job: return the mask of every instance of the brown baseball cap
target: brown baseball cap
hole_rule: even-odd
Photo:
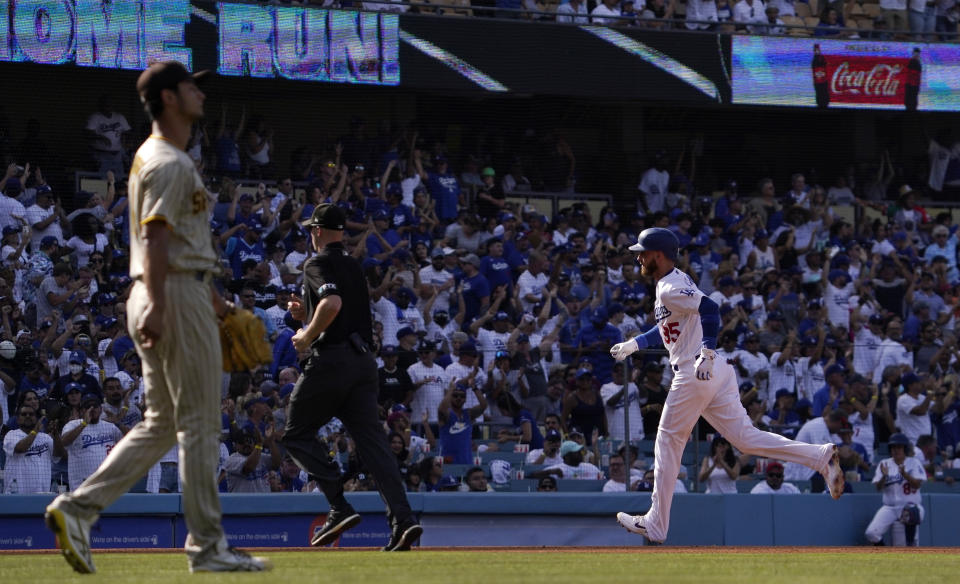
[[[159,99],[161,91],[165,89],[175,89],[181,81],[192,80],[196,82],[200,82],[212,75],[208,69],[192,74],[179,62],[175,61],[153,62],[142,72],[137,81],[137,90],[142,102]]]
[[[346,222],[346,215],[343,209],[334,204],[324,203],[317,206],[314,210],[310,219],[301,224],[306,227],[320,227],[324,229],[335,230],[343,230]]]

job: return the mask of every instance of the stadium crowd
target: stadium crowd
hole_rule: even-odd
[[[278,0],[276,4],[350,8],[379,11],[457,16],[481,16],[579,24],[598,24],[608,26],[640,27],[660,30],[679,29],[778,35],[793,34],[808,36],[812,30],[814,36],[853,38],[952,40],[957,38],[960,9],[957,0],[836,0],[829,2],[821,0],[642,0],[389,0],[354,2],[349,0]]]
[[[580,201],[551,215],[517,199],[536,185],[569,191],[576,173],[572,147],[559,139],[532,182],[518,162],[504,172],[478,156],[454,162],[441,147],[422,148],[415,132],[381,145],[350,133],[326,154],[298,153],[293,171],[268,184],[238,177],[275,175],[271,132],[263,121],[230,126],[225,111],[217,132],[198,131],[189,152],[207,179],[211,237],[222,258],[223,294],[262,318],[274,358],[269,366],[223,377],[220,475],[223,490],[235,492],[303,491],[316,488],[279,447],[299,360],[290,339],[299,326],[285,310],[312,252],[301,224],[321,201],[333,202],[348,211],[346,247],[362,264],[368,279],[380,376],[380,416],[411,491],[458,490],[484,491],[522,479],[538,490],[555,490],[571,479],[606,479],[602,490],[651,489],[648,455],[672,376],[663,353],[642,352],[620,365],[609,356],[610,346],[655,326],[652,290],[626,249],[646,226],[670,227],[681,242],[680,266],[723,308],[719,354],[736,368],[744,406],[757,426],[812,443],[837,442],[850,479],[877,480],[876,462],[893,432],[905,433],[932,481],[960,467],[960,378],[956,329],[960,306],[960,272],[957,267],[958,227],[948,212],[929,214],[905,184],[893,204],[882,203],[883,191],[840,179],[828,189],[799,175],[758,181],[756,192],[744,193],[732,180],[712,198],[693,197],[693,186],[659,154],[640,179],[636,200],[598,209]],[[0,180],[1,269],[0,274],[0,373],[5,494],[65,490],[82,482],[145,412],[140,365],[125,316],[129,230],[124,172],[130,162],[121,140],[131,125],[105,102],[88,124],[92,155],[106,179],[103,193],[55,193],[35,165],[11,163]],[[768,488],[778,492],[783,481],[816,481],[811,470],[739,454],[707,427],[694,437],[709,440],[709,454],[680,481],[696,478],[711,492],[729,492],[739,478],[766,475]],[[348,490],[373,487],[349,437],[335,419],[320,432],[342,465]],[[177,492],[177,453],[174,448],[135,489],[150,492]],[[960,171],[956,155],[930,175],[942,184]],[[861,219],[852,223],[838,210],[859,206]]]

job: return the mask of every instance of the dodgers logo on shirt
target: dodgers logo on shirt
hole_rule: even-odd
[[[673,314],[669,309],[662,305],[655,305],[655,319],[657,323],[671,316]]]
[[[691,297],[695,294],[695,290],[691,289],[683,289],[679,291],[679,293],[686,296]]]

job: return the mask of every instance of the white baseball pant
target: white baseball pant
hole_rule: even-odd
[[[901,514],[904,505],[895,506],[883,505],[877,511],[867,528],[865,534],[867,539],[872,543],[880,542],[887,530],[891,529],[892,545],[902,547],[906,545],[905,525],[899,521]],[[925,518],[925,512],[923,506],[918,504],[921,521]],[[919,526],[916,526],[918,530],[915,536],[913,545],[919,546]]]
[[[741,403],[734,370],[730,364],[718,361],[714,364],[712,380],[702,382],[696,378],[694,360],[674,367],[674,376],[661,417],[655,443],[655,473],[651,507],[642,520],[649,538],[656,541],[663,541],[667,537],[672,499],[684,447],[696,422],[701,415],[736,448],[745,453],[803,464],[818,471],[824,469],[832,456],[833,444],[813,445],[791,440],[779,435],[762,431],[754,427]]]

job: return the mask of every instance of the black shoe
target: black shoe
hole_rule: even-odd
[[[310,542],[310,545],[316,547],[326,546],[332,543],[345,531],[355,526],[361,522],[361,516],[351,507],[344,509],[331,509],[322,528],[314,535]]]
[[[416,523],[411,523],[401,527],[395,528],[392,532],[390,541],[381,551],[409,551],[412,544],[418,540],[423,531],[423,527]]]

